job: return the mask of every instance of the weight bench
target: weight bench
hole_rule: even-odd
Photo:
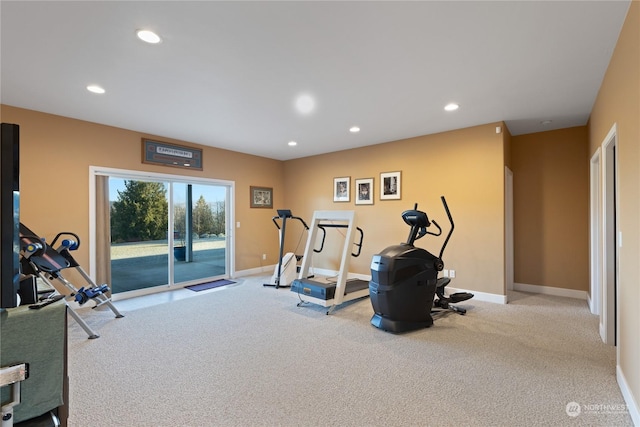
[[[57,289],[53,284],[53,280],[57,280],[72,292],[69,296],[65,296],[69,313],[88,335],[91,340],[99,337],[67,302],[74,299],[79,305],[83,305],[89,301],[95,302],[93,309],[105,305],[111,309],[117,318],[124,317],[112,303],[107,293],[110,289],[106,284],[96,285],[73,257],[70,252],[78,249],[80,245],[80,239],[76,234],[69,232],[58,233],[50,245],[20,222],[21,256],[20,262],[22,274],[39,278],[53,290],[47,298],[51,299],[51,294],[59,293]],[[62,275],[60,271],[69,268],[75,268],[85,281],[86,285],[78,289]],[[58,247],[54,248],[59,239],[64,236],[69,236],[73,238],[62,238]]]

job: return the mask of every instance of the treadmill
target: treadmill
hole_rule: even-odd
[[[300,300],[298,306],[308,302],[329,308],[326,314],[330,314],[336,307],[345,302],[369,296],[369,281],[356,278],[348,278],[350,258],[359,256],[362,248],[363,230],[355,226],[355,211],[315,211],[312,220],[302,263],[298,277],[291,285],[291,292],[295,293]],[[314,253],[319,253],[323,250],[327,228],[341,228],[346,229],[344,243],[341,255],[341,261],[337,277],[334,279],[315,275],[311,279],[309,272]],[[320,249],[314,249],[319,230],[323,232],[321,245]],[[360,233],[358,242],[354,242],[356,231]],[[357,251],[352,253],[351,245],[357,246]]]

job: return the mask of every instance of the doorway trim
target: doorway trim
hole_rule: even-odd
[[[590,286],[589,305],[591,313],[600,316],[602,309],[602,300],[601,296],[602,290],[602,269],[603,261],[601,240],[603,231],[602,228],[602,193],[603,195],[602,182],[601,149],[599,146],[590,161]]]
[[[617,126],[615,122],[603,141],[601,150],[602,180],[601,221],[602,229],[600,245],[602,249],[601,271],[602,283],[601,289],[600,334],[603,341],[609,345],[617,345],[617,297],[618,259],[617,255],[618,229],[619,222],[618,218],[619,206],[617,166]]]
[[[178,181],[186,183],[228,186],[227,215],[225,227],[225,232],[227,237],[227,273],[230,279],[235,276],[235,231],[233,225],[235,222],[235,182],[226,180],[179,175],[120,169],[96,166],[89,166],[89,227],[90,245],[89,252],[90,268],[89,273],[92,278],[96,278],[96,264],[97,260],[96,237],[96,222],[97,218],[96,207],[96,176],[106,176],[139,179],[148,179],[156,181],[169,181],[173,182]]]

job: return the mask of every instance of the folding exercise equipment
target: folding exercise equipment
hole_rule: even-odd
[[[96,285],[69,252],[76,250],[80,247],[80,239],[75,233],[67,232],[58,233],[50,245],[20,222],[21,256],[21,272],[25,275],[31,275],[39,278],[51,288],[53,292],[59,292],[52,281],[57,280],[70,290],[71,294],[67,297],[68,312],[88,334],[91,340],[99,337],[75,311],[68,303],[69,300],[75,300],[80,306],[91,300],[95,303],[94,309],[100,306],[105,305],[111,309],[117,318],[124,317],[112,303],[107,293],[110,289],[107,284]],[[60,273],[62,269],[75,268],[87,284],[78,289]],[[58,247],[54,250],[57,240],[64,236],[73,237],[62,239]]]
[[[291,291],[296,293],[301,300],[298,306],[306,302],[310,302],[326,307],[330,307],[326,314],[330,314],[338,305],[348,301],[368,296],[368,282],[360,279],[348,279],[350,258],[359,256],[362,248],[363,230],[355,226],[355,211],[315,211],[313,217],[300,271],[298,277],[291,285]],[[322,280],[318,278],[310,278],[308,273],[313,259],[313,254],[322,252],[325,240],[327,228],[342,228],[346,229],[340,265],[336,281]],[[322,241],[320,249],[314,249],[319,229],[323,231]],[[356,229],[360,236],[358,243],[354,241]],[[352,244],[358,247],[356,254],[351,252]]]
[[[443,231],[434,219],[430,222],[425,212],[417,210],[417,202],[412,210],[408,210],[402,213],[403,221],[411,227],[407,242],[387,247],[381,253],[374,255],[371,264],[372,279],[369,285],[370,296],[374,312],[371,323],[378,328],[391,332],[403,332],[432,326],[433,322],[432,312],[453,311],[463,315],[467,311],[452,304],[473,298],[472,293],[460,292],[449,296],[445,296],[445,288],[450,282],[449,278],[438,278],[438,273],[445,267],[442,258],[446,246],[454,230],[454,223],[445,198],[440,197],[450,222],[450,229],[437,257],[424,249],[415,247],[414,241],[428,235],[439,236]],[[427,230],[433,224],[437,229],[436,233]],[[434,301],[436,294],[439,298]]]
[[[277,288],[284,287],[290,287],[291,283],[296,277],[298,264],[297,263],[302,257],[290,252],[283,255],[284,251],[285,235],[287,220],[292,219],[300,221],[306,230],[310,229],[303,219],[292,215],[291,210],[285,209],[277,210],[278,215],[273,217],[272,220],[279,232],[279,262],[275,269],[270,283],[263,284],[263,286],[269,286]],[[279,219],[283,222],[281,227],[277,221]]]

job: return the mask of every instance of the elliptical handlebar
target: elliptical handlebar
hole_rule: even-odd
[[[430,222],[438,228],[438,232],[436,233],[431,232],[427,231],[426,234],[429,234],[435,236],[439,236],[442,234],[442,230],[438,223],[434,220],[430,220],[432,221]]]
[[[446,238],[441,249],[439,256],[441,260],[446,246],[454,230],[455,225],[451,214],[444,196],[441,196],[441,200],[445,209],[451,226]]]

